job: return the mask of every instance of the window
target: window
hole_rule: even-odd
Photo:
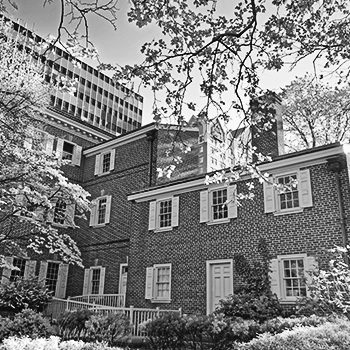
[[[11,271],[10,281],[12,282],[19,278],[23,278],[25,274],[26,262],[26,260],[24,259],[17,258],[13,258],[13,266],[17,268],[17,269]]]
[[[52,205],[52,209],[48,211],[47,220],[48,223],[52,223],[52,225],[58,225],[68,227],[74,226],[75,206],[75,204],[71,203],[67,203],[66,201],[61,198],[57,198],[53,200]]]
[[[115,149],[113,149],[113,150],[96,155],[94,176],[95,175],[102,175],[108,173],[113,170],[114,170],[115,162]]]
[[[52,155],[53,151],[54,140],[54,136],[51,135],[42,130],[30,128],[28,128],[27,131],[27,135],[28,135],[25,140],[23,146],[28,149],[35,149],[42,148],[40,149],[49,155]]]
[[[3,268],[2,273],[1,284],[4,285],[16,280],[18,278],[22,278],[27,279],[35,275],[36,261],[34,260],[30,260],[21,258],[13,257],[6,257],[5,260],[8,265],[12,265],[18,269],[12,270],[5,267]]]
[[[60,159],[67,160],[71,160],[72,164],[75,165],[80,166],[81,162],[81,159],[82,147],[71,142],[62,139],[58,139],[56,151],[58,152],[59,156]]]
[[[85,269],[84,274],[83,295],[94,294],[103,294],[104,292],[105,272],[105,268],[100,266],[96,266],[92,267],[88,268],[90,269]]]
[[[173,197],[150,202],[149,215],[149,230],[154,230],[159,231],[164,230],[168,230],[178,226],[179,206],[179,197]]]
[[[110,222],[111,200],[111,196],[107,195],[107,196],[100,197],[96,199],[93,203],[93,206],[91,210],[90,217],[90,226],[101,226],[109,223]]]
[[[200,194],[200,222],[203,223],[212,224],[225,222],[229,222],[233,218],[237,218],[237,185],[230,185],[230,186],[214,188],[209,190],[203,191]]]
[[[276,294],[279,299],[283,302],[295,302],[300,297],[308,296],[308,291],[306,283],[306,280],[310,278],[308,272],[318,267],[314,257],[308,256],[305,254],[295,254],[293,255],[281,255],[271,261],[270,275],[272,292]]]
[[[146,269],[146,283],[145,298],[151,300],[152,302],[165,303],[169,303],[171,300],[171,264],[158,264],[160,265],[155,265]]]
[[[301,212],[304,208],[313,206],[312,193],[310,176],[310,172],[307,168],[306,170],[301,170],[291,173],[274,175],[269,182],[264,184],[264,203],[265,213],[274,213],[277,215],[287,213]]]
[[[65,298],[67,282],[68,272],[68,264],[65,264],[59,261],[52,261],[41,261],[40,266],[39,277],[39,281],[45,281],[45,286],[52,292],[52,296],[59,298]]]

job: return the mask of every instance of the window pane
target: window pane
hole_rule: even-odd
[[[59,267],[59,263],[52,262],[48,262],[46,280],[46,286],[52,293],[53,291],[53,295],[55,294],[58,278]]]
[[[227,200],[227,189],[222,190],[212,191],[212,201],[211,206],[212,216],[212,220],[216,220],[223,219],[228,217],[228,210],[226,202]]]
[[[158,203],[159,207],[158,206],[159,214],[159,227],[161,228],[166,227],[170,227],[171,225],[172,204],[172,203],[172,199],[168,200],[162,201]]]

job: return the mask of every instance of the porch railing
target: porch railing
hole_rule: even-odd
[[[182,313],[181,308],[177,310],[162,310],[158,308],[154,309],[139,308],[135,308],[131,306],[127,308],[125,307],[116,307],[97,304],[83,302],[70,299],[66,299],[52,298],[54,299],[50,302],[45,314],[54,318],[56,318],[62,313],[69,310],[86,309],[90,309],[100,313],[106,314],[113,313],[122,313],[128,316],[129,319],[132,326],[132,336],[143,336],[142,326],[141,328],[140,325],[147,320],[152,320],[163,315],[167,313],[178,313],[181,317]]]
[[[90,294],[88,295],[83,295],[79,296],[69,297],[70,300],[88,303],[108,306],[119,307],[124,307],[125,305],[125,294]]]

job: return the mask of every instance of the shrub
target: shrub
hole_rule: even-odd
[[[310,296],[299,300],[297,306],[299,315],[307,315],[311,313],[315,313],[319,315],[328,315],[333,313],[340,314],[350,314],[350,271],[348,266],[344,261],[344,254],[348,254],[348,249],[337,247],[326,252],[328,260],[329,258],[328,268],[309,272],[311,276],[311,281],[307,283]]]
[[[110,344],[114,344],[123,338],[131,334],[131,326],[128,317],[120,313],[116,313],[105,315],[86,309],[82,309],[80,310],[68,311],[62,314],[58,319],[59,333],[63,339],[81,339],[91,341],[103,341]]]
[[[41,314],[29,309],[26,309],[21,312],[17,314],[12,318],[6,318],[0,317],[0,341],[11,336],[28,336],[33,338],[40,337],[45,337],[49,336],[53,334],[53,330],[48,320],[44,318]]]
[[[48,303],[52,298],[51,293],[43,284],[39,282],[37,277],[33,277],[33,278],[24,280],[20,278],[13,282],[0,286],[0,308],[10,308],[16,312],[19,312],[24,309],[28,308],[34,310],[38,312],[42,312],[46,307]]]
[[[27,337],[18,338],[16,337],[12,337],[4,340],[2,345],[0,345],[0,350],[60,350],[122,350],[119,348],[112,348],[108,347],[106,343],[85,343],[82,341],[76,341],[72,340],[60,342],[60,338],[52,336],[48,339],[39,338],[35,339],[31,339]]]
[[[339,319],[332,322],[327,322],[322,325],[305,327],[301,326],[296,327],[291,330],[286,330],[279,334],[275,335],[269,333],[265,333],[257,338],[253,339],[249,343],[235,344],[234,349],[237,350],[296,350],[294,349],[303,350],[326,350],[330,349],[347,350],[350,348],[350,324],[349,320]]]

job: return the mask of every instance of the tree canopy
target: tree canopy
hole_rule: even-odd
[[[68,181],[61,169],[61,165],[68,161],[60,161],[56,154],[48,154],[44,148],[46,133],[42,131],[43,125],[40,121],[40,114],[44,112],[49,103],[51,86],[45,83],[43,67],[37,64],[25,50],[18,50],[16,42],[11,40],[8,32],[10,28],[8,24],[0,21],[0,178],[0,266],[6,263],[4,256],[9,255],[26,256],[28,249],[40,254],[44,251],[58,254],[64,262],[81,264],[80,253],[75,243],[67,233],[59,232],[49,223],[48,216],[53,215],[55,208],[54,200],[60,199],[66,203],[75,205],[76,213],[81,215],[89,209],[88,193],[79,186]],[[74,221],[71,219],[70,226],[74,227]]]

